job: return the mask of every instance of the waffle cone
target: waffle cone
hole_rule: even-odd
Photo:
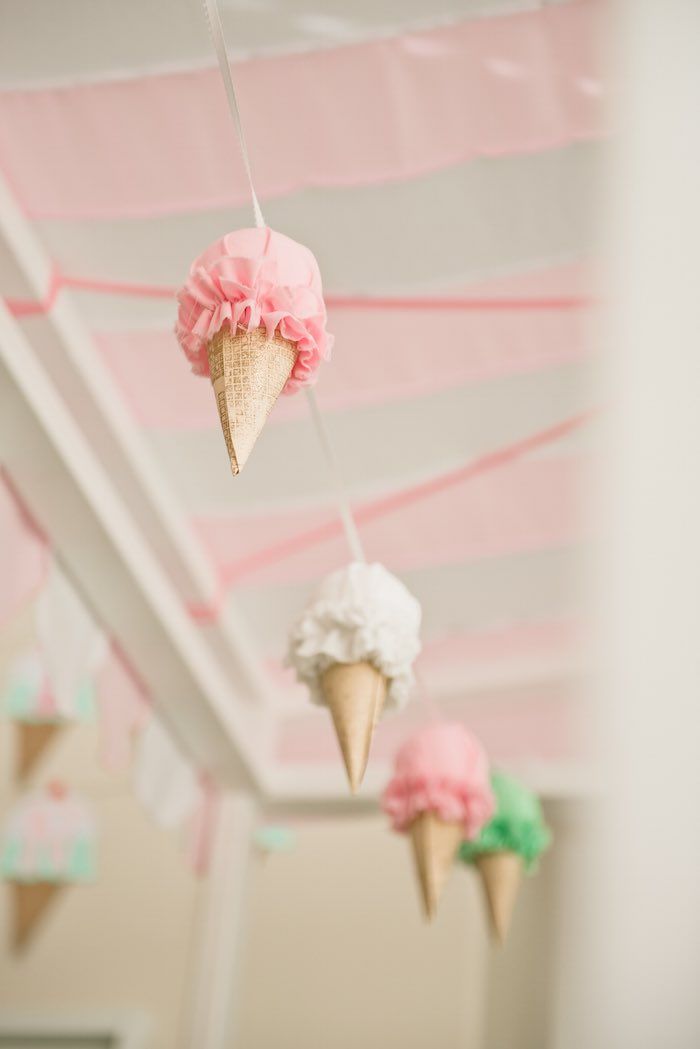
[[[263,327],[250,332],[232,331],[227,327],[220,330],[208,344],[210,375],[233,474],[237,475],[245,464],[271,410],[290,376],[297,354],[295,345],[276,334],[269,339]]]
[[[31,883],[12,883],[11,887],[13,895],[13,924],[12,943],[15,951],[19,951],[26,947],[55,899],[64,886],[59,884],[46,882],[33,882]]]
[[[426,812],[417,817],[410,827],[416,870],[426,917],[430,922],[435,917],[439,900],[454,862],[456,854],[463,836],[463,825],[458,822],[445,822],[432,812]]]
[[[476,866],[480,875],[486,898],[492,934],[498,943],[502,945],[507,937],[522,877],[523,869],[521,857],[514,853],[506,850],[481,854],[475,861]]]
[[[61,731],[62,725],[54,723],[43,723],[17,722],[18,739],[17,758],[17,777],[21,781],[27,778],[41,757],[54,741],[56,736]]]
[[[321,679],[321,686],[326,704],[330,710],[352,793],[356,793],[365,773],[374,728],[382,713],[387,691],[387,679],[368,661],[349,664],[334,664],[326,670]]]

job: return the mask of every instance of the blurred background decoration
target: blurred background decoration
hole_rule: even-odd
[[[595,0],[534,3],[499,0],[222,0],[222,14],[258,192],[269,225],[309,246],[319,261],[335,347],[315,389],[367,555],[400,577],[422,606],[420,698],[377,723],[364,784],[350,797],[332,725],[284,663],[288,632],[323,577],[349,562],[332,485],[303,397],[279,399],[241,477],[232,478],[210,387],[192,375],[174,340],[175,292],[201,249],[227,231],[251,225],[248,189],[200,5],[194,0],[110,3],[26,1],[3,10],[0,41],[0,647],[2,817],[6,823],[0,904],[0,1044],[269,1049],[374,1046],[544,1049],[555,1027],[566,933],[560,919],[595,784],[582,701],[592,671],[580,580],[595,532],[583,497],[599,430],[591,315],[596,292],[597,218],[609,94],[600,50],[606,13]],[[398,746],[437,715],[473,730],[497,768],[517,778],[541,838],[489,837],[506,801],[482,830],[482,853],[516,856],[507,909],[490,913],[501,940],[518,897],[506,946],[494,953],[473,853],[462,850],[433,928],[423,926],[404,841],[389,833],[378,807]],[[536,797],[556,842],[535,878],[519,880],[547,840]]]

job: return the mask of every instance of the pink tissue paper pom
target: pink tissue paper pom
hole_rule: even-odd
[[[382,807],[389,816],[394,830],[405,832],[418,815],[431,811],[444,821],[463,823],[466,840],[473,839],[494,814],[495,803],[490,783],[488,758],[480,742],[460,724],[440,722],[422,729],[410,737],[398,751],[395,761],[395,772],[382,797]]]
[[[297,358],[283,392],[289,394],[313,382],[321,361],[329,358],[333,340],[326,330],[327,318],[318,263],[310,250],[285,236],[266,227],[237,230],[226,235],[208,248],[192,263],[187,280],[177,295],[179,307],[175,333],[196,375],[209,376],[207,344],[224,326],[249,332],[263,326],[269,338],[278,332],[280,336],[296,344]]]

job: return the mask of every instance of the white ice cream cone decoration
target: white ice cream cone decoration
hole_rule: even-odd
[[[386,698],[387,678],[367,661],[347,664],[333,664],[322,675],[321,686],[327,705],[330,711],[352,792],[356,792],[362,781],[367,764],[374,729],[381,716]]]
[[[442,892],[451,871],[462,840],[474,836],[491,816],[494,806],[489,780],[488,761],[479,741],[460,724],[440,722],[428,726],[411,736],[400,749],[395,760],[395,772],[383,795],[382,806],[391,819],[393,829],[411,836],[420,892],[426,917],[430,922],[435,917]]]
[[[307,248],[268,228],[242,229],[224,236],[192,263],[188,278],[178,296],[179,307],[176,334],[196,374],[211,377],[218,411],[233,474],[240,473],[280,393],[291,393],[313,381],[320,363],[329,356],[332,340],[326,331],[326,313],[319,270],[315,258]]]
[[[374,730],[385,709],[398,708],[406,702],[413,679],[411,666],[419,650],[420,605],[402,583],[381,565],[356,562],[324,579],[305,611],[291,630],[288,661],[295,669],[299,680],[308,685],[312,700],[329,708],[353,794],[359,788],[366,768]]]

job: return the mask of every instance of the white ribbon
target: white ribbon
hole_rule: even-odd
[[[239,108],[231,73],[217,0],[203,0],[205,15],[215,51],[226,93],[230,111],[234,124],[239,143],[250,190],[256,227],[264,227],[265,223],[253,182],[251,166]]]
[[[203,0],[205,14],[225,89],[248,180],[256,226],[261,227],[265,225],[257,195],[254,188],[251,166],[239,108],[227,53],[223,29],[217,0]],[[337,505],[343,527],[353,560],[365,562],[365,556],[357,527],[352,515],[346,489],[313,390],[307,387],[306,393],[312,419],[336,492]]]

